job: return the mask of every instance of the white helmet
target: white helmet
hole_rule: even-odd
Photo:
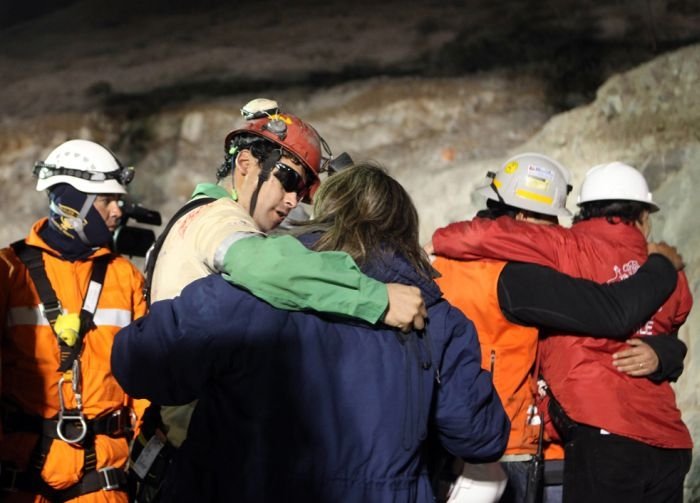
[[[589,202],[611,200],[637,201],[648,204],[653,212],[659,210],[658,206],[654,203],[645,178],[636,168],[620,162],[613,162],[605,164],[597,165],[589,170],[586,174],[581,187],[577,202],[578,205]]]
[[[61,183],[67,183],[82,192],[95,194],[103,193],[126,194],[126,186],[133,178],[133,168],[124,168],[117,158],[108,149],[97,143],[85,140],[70,140],[61,144],[50,153],[44,162],[38,162],[34,168],[34,173],[38,178],[36,190],[41,191]]]
[[[571,188],[569,171],[558,162],[544,155],[536,153],[523,153],[508,159],[497,173],[488,172],[488,184],[480,187],[475,190],[489,199],[517,208],[546,215],[561,216],[570,216],[571,214],[566,208],[566,198]]]
[[[479,464],[464,463],[460,460],[456,460],[452,468],[457,473],[456,480],[450,484],[445,501],[449,503],[495,503],[499,501],[505,490],[508,479],[506,473],[498,462]]]

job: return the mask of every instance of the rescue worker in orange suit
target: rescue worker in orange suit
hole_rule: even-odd
[[[117,331],[145,313],[142,275],[128,260],[110,251],[112,236],[121,216],[119,202],[133,176],[133,168],[125,168],[107,148],[87,140],[70,140],[55,148],[44,161],[36,164],[37,190],[48,192],[50,216],[37,221],[26,238],[0,251],[0,323],[2,370],[2,412],[3,436],[0,442],[0,500],[12,502],[127,502],[125,470],[134,418],[139,418],[148,402],[130,400],[111,374],[110,360],[112,344]]]
[[[645,357],[645,343],[654,347],[659,354],[672,352],[671,345],[678,342],[675,335],[688,316],[692,300],[686,277],[680,272],[676,289],[658,311],[627,341],[557,334],[540,340],[541,370],[553,398],[549,407],[554,424],[565,442],[564,499],[565,503],[582,501],[610,502],[614,501],[679,502],[683,501],[683,480],[690,467],[692,441],[676,403],[674,393],[668,381],[677,378],[683,368],[671,369],[661,357],[661,369],[655,368],[659,361]],[[509,218],[479,219],[453,224],[436,232],[431,240],[436,254],[464,260],[487,258],[536,263],[556,268],[569,274],[602,282],[615,282],[635,274],[647,257],[647,239],[650,229],[649,214],[658,210],[644,177],[634,168],[618,161],[593,167],[586,175],[577,201],[581,209],[571,229],[530,224]],[[504,184],[493,189],[503,195]],[[515,169],[530,169],[527,164]]]
[[[501,461],[508,475],[508,484],[502,497],[497,493],[504,488],[505,479],[495,467],[465,465],[462,475],[469,480],[468,489],[462,489],[469,502],[524,502],[528,486],[527,471],[532,458],[537,453],[542,419],[535,406],[538,327],[563,330],[602,336],[625,337],[656,310],[675,288],[677,275],[673,265],[656,256],[645,267],[653,269],[663,268],[665,276],[649,275],[646,284],[618,283],[618,296],[614,298],[593,287],[594,283],[561,275],[550,269],[535,265],[494,260],[462,261],[438,257],[432,265],[442,274],[437,281],[448,300],[471,318],[477,327],[482,351],[482,366],[491,370],[496,387],[510,417],[512,426],[508,447]],[[518,154],[506,161],[498,173],[491,174],[486,184],[476,191],[487,198],[487,208],[477,213],[478,218],[493,219],[504,216],[542,225],[555,225],[559,216],[571,215],[565,206],[568,189],[568,170],[553,159],[537,153]],[[667,245],[652,244],[653,250],[668,254],[679,268],[683,262]],[[545,502],[558,501],[557,488],[550,487],[542,496]],[[561,453],[557,445],[548,448],[549,458],[559,458]],[[682,352],[686,349],[682,342],[675,340]],[[668,362],[665,367],[675,367],[679,362]]]

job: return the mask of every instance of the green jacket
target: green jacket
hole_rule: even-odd
[[[248,233],[241,231],[243,239],[233,241],[223,255],[223,260],[215,267],[227,281],[243,287],[275,307],[291,310],[310,310],[347,316],[375,323],[381,319],[388,306],[387,290],[384,284],[363,274],[350,256],[342,252],[314,252],[308,249],[292,236],[266,236],[258,232]],[[232,198],[229,192],[216,184],[198,184],[192,197]]]

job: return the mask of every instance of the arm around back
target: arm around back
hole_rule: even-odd
[[[528,262],[552,267],[556,267],[559,261],[558,254],[562,248],[558,243],[568,239],[568,230],[554,225],[541,225],[519,221],[507,216],[503,216],[495,219],[481,218],[454,223],[435,231],[432,238],[434,254],[458,260],[473,260],[488,258],[499,260]]]
[[[247,289],[256,296],[281,309],[298,310],[309,310],[358,318],[374,324],[380,320],[388,305],[387,287],[383,284],[363,274],[350,256],[342,252],[313,252],[292,236],[261,237],[257,234],[234,241],[226,252],[222,266],[225,279]]]
[[[622,281],[603,285],[588,280],[572,277],[548,268],[531,264],[507,263],[498,279],[498,296],[501,309],[509,320],[518,324],[562,331],[579,333],[589,336],[609,337],[626,339],[660,307],[673,291],[676,286],[678,275],[672,263],[661,255],[653,253],[636,274]]]

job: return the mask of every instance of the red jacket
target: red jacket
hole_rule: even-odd
[[[669,383],[656,384],[647,379],[631,377],[615,369],[612,364],[612,354],[627,347],[625,343],[607,339],[558,335],[541,341],[542,360],[541,367],[543,376],[569,416],[574,420],[652,445],[668,448],[691,448],[692,441],[675,401],[675,395]],[[605,219],[594,219],[578,223],[570,229],[554,226],[532,225],[504,217],[494,220],[478,219],[451,225],[436,232],[432,239],[436,254],[461,259],[491,258],[532,262],[552,267],[571,275],[603,282],[617,281],[635,273],[647,255],[647,243],[641,232],[634,226],[608,223]],[[654,335],[676,331],[684,322],[692,305],[692,299],[685,275],[681,273],[676,289],[659,311],[635,335]]]

